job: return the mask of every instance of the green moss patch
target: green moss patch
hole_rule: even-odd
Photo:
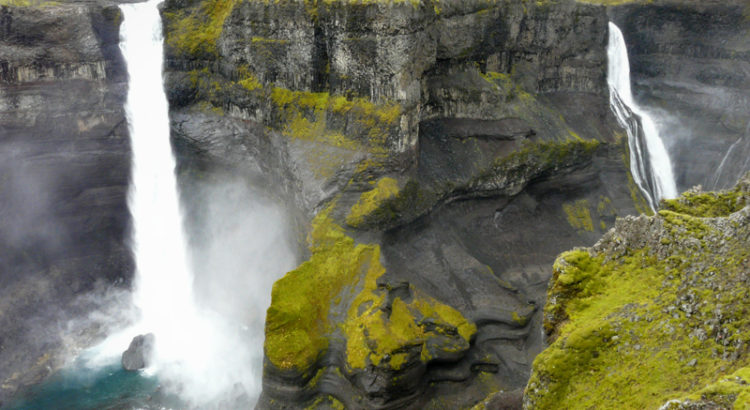
[[[583,199],[584,200],[579,200],[572,203],[567,203],[563,204],[563,210],[567,217],[569,224],[576,229],[587,231],[593,231],[594,229],[593,221],[589,209],[589,205],[587,200]]]
[[[549,171],[584,163],[589,160],[600,146],[600,141],[594,140],[566,139],[568,140],[534,143],[528,142],[520,149],[507,156],[497,159],[490,168],[479,175],[471,184],[475,188],[479,189],[483,186],[495,187],[500,186],[511,186],[516,182],[526,182],[530,176],[536,176]]]
[[[363,369],[368,365],[383,366],[398,370],[408,361],[420,360],[426,363],[434,358],[440,351],[461,352],[468,349],[470,339],[476,331],[476,326],[451,307],[441,303],[411,287],[409,302],[396,297],[388,307],[387,302],[387,289],[379,289],[376,282],[379,277],[377,271],[372,271],[365,277],[363,289],[355,298],[348,312],[348,317],[343,326],[347,347],[346,351],[347,363],[350,369]]]
[[[742,209],[747,203],[747,200],[738,187],[737,189],[719,192],[701,192],[697,190],[692,190],[685,193],[676,199],[667,200],[663,200],[661,204],[662,209],[694,216],[713,217],[727,216]]]
[[[363,275],[381,275],[385,271],[379,261],[380,253],[379,247],[375,245],[355,245],[354,240],[345,234],[342,228],[334,223],[329,215],[332,207],[318,215],[313,222],[310,238],[312,257],[275,283],[272,292],[272,302],[267,313],[265,351],[266,355],[272,364],[283,370],[293,370],[303,373],[310,369],[317,359],[328,348],[328,333],[332,330],[328,319],[328,315],[331,305],[345,286],[353,284]]]
[[[394,179],[389,177],[385,177],[378,180],[372,190],[362,193],[357,203],[351,209],[346,218],[347,224],[354,227],[359,226],[363,222],[365,218],[378,208],[384,201],[395,196],[399,191],[398,182]]]
[[[555,263],[544,316],[544,327],[552,344],[534,360],[532,376],[526,390],[526,400],[530,408],[623,408],[656,409],[671,399],[711,400],[718,403],[735,403],[744,390],[734,375],[714,386],[717,375],[743,371],[749,365],[750,317],[746,312],[750,302],[750,292],[745,284],[750,277],[750,228],[747,218],[721,219],[693,216],[701,208],[707,217],[732,209],[720,194],[713,195],[720,205],[691,207],[683,213],[665,209],[655,216],[623,219],[593,248],[576,250],[562,254]],[[711,398],[713,392],[725,389],[721,399]]]
[[[231,12],[242,0],[204,0],[195,7],[173,12],[164,13],[166,25],[165,33],[167,34],[166,43],[178,53],[191,58],[215,58],[217,54],[217,42],[223,30],[224,23]]]
[[[0,0],[0,6],[23,7],[43,7],[59,5],[60,3],[56,1],[32,0]]]

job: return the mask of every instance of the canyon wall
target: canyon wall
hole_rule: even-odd
[[[64,355],[63,348],[89,343],[98,331],[89,321],[72,319],[83,318],[101,307],[101,301],[116,288],[128,289],[132,275],[132,260],[125,241],[130,219],[126,204],[130,164],[130,150],[124,112],[127,77],[118,46],[120,14],[116,6],[85,4],[58,4],[32,7],[0,6],[0,284],[0,401],[14,393],[18,387],[38,380],[59,366]]]

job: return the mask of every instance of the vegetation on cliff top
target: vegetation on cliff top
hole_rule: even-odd
[[[43,7],[59,5],[60,3],[56,1],[34,0],[0,0],[0,6],[25,7]]]
[[[526,389],[525,408],[657,408],[672,398],[671,408],[684,408],[686,400],[707,401],[741,409],[748,393],[738,380],[744,380],[749,365],[750,317],[746,314],[750,296],[746,284],[750,277],[750,208],[741,209],[748,196],[747,189],[738,189],[715,194],[689,193],[667,205],[675,210],[662,210],[657,216],[622,219],[593,249],[578,249],[563,254],[556,261],[545,313],[544,328],[553,343],[534,360],[532,376]],[[729,375],[738,372],[714,383],[720,374]]]

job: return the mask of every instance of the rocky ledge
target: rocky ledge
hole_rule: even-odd
[[[595,246],[564,253],[557,259],[544,313],[544,327],[550,346],[535,359],[531,378],[525,391],[524,408],[624,408],[703,409],[746,408],[750,403],[750,357],[749,353],[750,325],[747,314],[748,296],[747,284],[750,279],[750,176],[748,172],[734,189],[720,192],[703,192],[696,187],[677,199],[665,201],[657,215],[622,218]]]

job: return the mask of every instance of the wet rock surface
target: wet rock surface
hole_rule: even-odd
[[[136,371],[148,367],[150,364],[155,342],[155,336],[151,333],[143,335],[139,335],[133,338],[127,350],[123,352],[121,360],[122,367],[126,370],[131,371]]]

